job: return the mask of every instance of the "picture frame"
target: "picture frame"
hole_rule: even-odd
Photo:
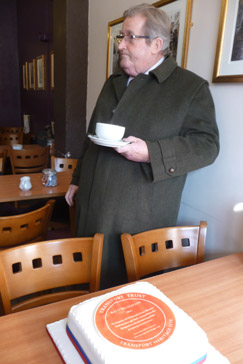
[[[35,68],[35,59],[30,62],[28,62],[28,75],[29,89],[31,90],[35,90],[36,86]]]
[[[107,63],[106,76],[107,78],[113,73],[119,70],[119,53],[115,45],[115,38],[119,33],[122,29],[123,17],[121,17],[108,23],[107,48]]]
[[[171,41],[170,45],[172,56],[175,58],[178,65],[186,69],[187,63],[188,50],[189,44],[190,30],[193,25],[191,21],[193,2],[193,0],[162,0],[153,4],[154,6],[163,10],[168,14],[171,20],[172,25],[171,34]]]
[[[161,0],[153,3],[154,6],[162,9],[167,12],[170,17],[174,23],[174,26],[172,30],[172,36],[173,50],[172,54],[175,58],[179,66],[186,68],[187,62],[187,57],[188,51],[190,30],[192,26],[191,17],[192,12],[193,0]],[[119,53],[115,46],[115,36],[122,30],[123,17],[122,17],[108,23],[107,44],[107,61],[106,76],[107,78],[113,73],[119,69]]]
[[[45,55],[41,55],[41,56],[36,57],[36,89],[39,90],[45,90],[45,80],[46,76],[45,73],[46,69],[45,60]]]
[[[241,20],[243,9],[243,0],[222,0],[222,2],[220,18],[216,51],[213,75],[213,83],[222,82],[243,82],[243,51],[242,42],[240,39],[240,35],[242,38],[243,24]]]
[[[23,89],[28,90],[29,88],[28,73],[28,62],[25,62],[23,66],[22,67],[23,84]]]
[[[54,51],[51,51],[50,54],[50,87],[52,91],[54,88]]]
[[[26,64],[22,65],[22,75],[23,89],[26,89],[26,74],[25,65]]]

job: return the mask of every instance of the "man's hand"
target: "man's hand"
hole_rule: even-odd
[[[122,147],[114,148],[116,151],[127,159],[136,162],[146,162],[146,163],[150,162],[150,158],[146,142],[144,140],[131,136],[127,138],[122,139],[125,141],[129,141],[131,143]]]
[[[78,186],[70,184],[68,191],[67,191],[65,196],[66,202],[67,202],[69,206],[73,206],[74,200],[74,198],[77,192],[78,188]]]

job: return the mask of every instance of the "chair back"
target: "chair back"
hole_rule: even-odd
[[[6,149],[0,149],[0,173],[3,173],[4,175],[5,169],[5,165],[8,152],[8,150]]]
[[[52,199],[47,202],[44,206],[40,208],[30,212],[18,215],[8,216],[4,216],[0,217],[0,250],[23,244],[46,240],[49,225],[52,214],[55,201],[56,200]]]
[[[18,127],[12,126],[14,127],[0,127],[0,133],[16,134],[23,132],[23,127]]]
[[[10,160],[13,174],[22,173],[26,173],[41,172],[43,169],[48,167],[49,154],[50,146],[43,147],[39,146],[33,147],[29,149],[24,149],[19,150],[11,149],[10,152]]]
[[[73,171],[76,167],[78,160],[79,159],[65,158],[55,157],[53,154],[51,157],[51,168],[56,170],[57,172],[68,171]],[[75,203],[74,205],[69,207],[69,214],[71,233],[74,238],[76,235],[75,216]]]
[[[66,171],[68,170],[73,171],[76,167],[78,160],[78,159],[67,158],[63,158],[55,157],[53,154],[51,157],[51,168],[56,170],[58,172]]]
[[[207,222],[201,221],[199,226],[179,226],[152,230],[132,235],[125,233],[121,235],[121,240],[129,283],[130,282],[138,280],[145,276],[168,269],[182,267],[199,263],[203,261],[205,252],[205,245],[207,226]]]
[[[0,127],[0,145],[5,145],[22,144],[23,142],[23,128],[21,127]]]
[[[25,310],[30,308],[99,290],[103,243],[103,234],[95,234],[95,237],[65,239],[61,240],[53,240],[35,243],[4,250],[0,252],[0,283],[3,309],[5,314]],[[75,290],[70,285],[83,285],[87,285],[86,289]],[[20,300],[20,297],[32,295],[31,298]]]
[[[1,145],[5,145],[22,144],[23,142],[23,132],[19,132],[21,133],[0,133],[0,143]]]

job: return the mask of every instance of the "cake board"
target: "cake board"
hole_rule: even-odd
[[[70,340],[66,332],[66,326],[67,318],[47,325],[47,330],[64,363],[69,364],[86,364],[82,359]],[[230,362],[218,351],[211,345],[209,343],[209,347],[207,357],[205,364],[230,364]]]

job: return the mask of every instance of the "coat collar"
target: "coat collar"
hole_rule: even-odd
[[[169,56],[163,61],[161,65],[160,65],[149,73],[152,74],[157,78],[157,79],[159,83],[161,83],[167,79],[170,76],[177,66],[177,64],[173,57],[171,56]]]
[[[167,79],[175,69],[177,67],[177,63],[176,62],[172,56],[169,56],[156,68],[154,70],[150,71],[150,74],[153,74],[156,78],[159,83],[161,83]],[[121,71],[118,72],[110,76],[110,78],[112,81],[118,99],[120,99],[125,91],[127,87],[127,84],[128,76],[125,72]],[[149,75],[139,74],[137,77],[143,78],[144,77],[149,77]]]

